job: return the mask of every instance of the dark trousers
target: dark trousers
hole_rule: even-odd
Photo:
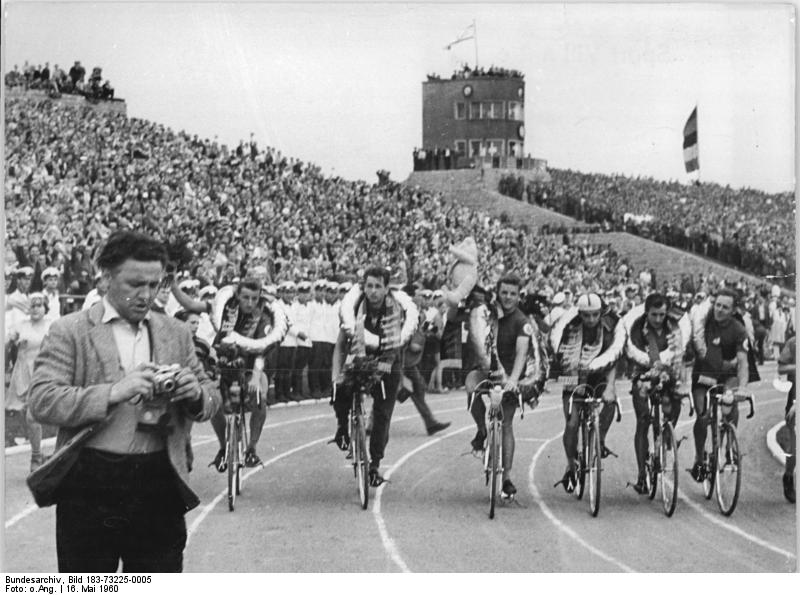
[[[437,422],[425,400],[425,393],[426,385],[417,365],[404,368],[404,375],[411,381],[413,389],[411,393],[410,397],[423,420],[427,431]]]
[[[648,431],[651,423],[650,412],[650,401],[648,395],[640,394],[634,389],[631,391],[633,408],[636,415],[636,427],[634,439],[634,445],[637,462],[638,472],[640,478],[644,477],[645,465],[649,448]],[[671,399],[667,407],[662,413],[668,414],[668,418],[674,427],[681,413],[681,399]],[[661,419],[662,424],[665,420]]]
[[[325,342],[314,342],[312,348],[308,376],[309,389],[313,398],[321,398],[329,395],[331,386],[331,369],[334,344]]]
[[[392,372],[383,376],[384,391],[381,390],[381,383],[376,383],[373,387],[371,393],[373,399],[372,414],[373,423],[370,438],[369,450],[371,459],[370,468],[377,469],[384,456],[385,448],[388,443],[391,418],[396,400],[396,394],[401,378],[400,369],[395,367]],[[348,384],[337,387],[334,409],[339,427],[347,427],[349,413],[352,403],[352,392]]]
[[[311,354],[311,347],[307,347],[297,346],[295,352],[291,378],[291,383],[295,399],[301,399],[309,396],[304,393],[303,386],[303,371],[309,363]]]
[[[59,573],[110,573],[116,571],[121,559],[123,572],[181,572],[187,535],[184,517],[185,507],[178,493],[176,472],[171,467],[166,451],[142,455],[121,455],[85,448],[59,489],[59,499],[56,510],[56,541]]]
[[[279,400],[285,400],[289,398],[291,393],[291,377],[294,363],[294,359],[296,347],[291,347],[279,346],[276,361],[275,386],[276,398]]]

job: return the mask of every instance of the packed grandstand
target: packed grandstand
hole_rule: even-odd
[[[610,245],[594,245],[557,233],[530,234],[526,227],[444,200],[442,196],[385,179],[378,185],[323,175],[319,167],[284,155],[277,149],[244,142],[233,148],[152,122],[66,103],[39,93],[24,93],[6,97],[5,173],[7,274],[20,266],[55,267],[60,271],[62,292],[82,295],[91,289],[95,274],[94,253],[105,237],[120,227],[142,229],[168,242],[179,252],[183,271],[205,285],[223,286],[258,265],[265,266],[272,283],[310,279],[354,280],[367,257],[404,272],[405,281],[436,290],[446,282],[449,264],[446,247],[473,235],[480,255],[480,284],[490,287],[505,272],[514,271],[525,280],[526,293],[548,299],[560,291],[598,290],[612,302],[623,300],[629,287],[645,292],[651,283],[664,290],[682,294],[713,291],[720,282],[738,285],[750,297],[767,293],[775,281],[793,285],[794,240],[791,196],[707,185],[689,187],[675,183],[551,170],[553,183],[532,189],[539,203],[589,221],[608,221],[615,229],[632,223],[624,216],[634,205],[640,234],[719,258],[721,246],[737,248],[739,268],[762,276],[764,283],[752,283],[737,274],[723,280],[711,273],[702,278],[665,278],[654,271],[638,271]],[[676,241],[675,228],[687,232]]]

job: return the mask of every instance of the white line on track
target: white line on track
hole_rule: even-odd
[[[304,444],[289,450],[266,461],[262,466],[252,469],[241,477],[241,483],[243,483],[251,476],[272,464],[295,453],[328,440],[329,438],[325,437]],[[227,497],[227,488],[219,493],[214,499],[202,508],[187,530],[187,546],[192,535],[210,512],[223,498]]]
[[[529,488],[533,496],[535,501],[544,514],[557,528],[565,533],[572,539],[584,547],[597,556],[618,567],[625,572],[636,572],[635,570],[602,551],[594,547],[579,536],[574,530],[564,523],[560,521],[544,502],[534,482],[534,475],[535,467],[540,456],[550,443],[562,436],[563,430],[540,446],[534,456],[529,469]]]
[[[381,513],[381,504],[384,484],[376,490],[373,507],[373,514],[386,551],[389,556],[402,572],[407,573],[412,572],[403,559],[395,542],[389,535],[384,518]],[[388,469],[384,476],[387,480],[402,465],[413,456],[419,452],[447,438],[457,435],[474,427],[473,423],[426,442],[402,456],[393,466]],[[561,405],[549,407],[538,408],[532,413],[562,409]]]
[[[384,518],[381,513],[381,504],[384,485],[377,488],[372,511],[385,549],[390,558],[398,567],[402,572],[407,573],[412,572],[404,561],[394,541],[389,535]],[[450,432],[439,437],[428,441],[416,448],[408,452],[402,457],[391,467],[387,471],[384,475],[386,479],[390,478],[393,472],[409,459],[417,453],[441,441],[446,438],[459,434],[470,429],[474,426],[471,424]]]
[[[187,546],[193,533],[195,533],[201,524],[215,506],[227,496],[227,488],[222,491],[210,502],[201,508],[199,512],[190,525],[187,530]],[[292,455],[300,451],[320,443],[328,441],[330,439],[326,437],[309,442],[285,452],[270,459],[263,463],[263,466],[255,468],[243,475],[241,479],[242,483],[252,475],[260,471],[267,466],[284,458]],[[299,420],[290,420],[264,427],[278,427],[295,423]],[[398,418],[393,421],[402,421],[418,417],[418,415],[409,415]],[[330,415],[321,415],[302,419],[308,421],[321,418],[330,418]],[[460,407],[456,408],[436,411],[438,413],[457,411],[464,409]],[[207,442],[215,441],[216,438],[204,440]]]
[[[10,519],[5,523],[5,529],[9,528],[13,525],[27,516],[38,510],[38,507],[35,503],[22,511]]]
[[[719,517],[711,514],[698,504],[691,499],[687,497],[683,491],[679,489],[679,497],[697,512],[707,520],[716,525],[726,529],[736,535],[764,548],[792,559],[796,559],[796,555],[752,534],[748,533],[737,526],[723,520]],[[759,406],[768,405],[778,403],[785,403],[785,398],[771,399],[757,402]],[[693,422],[695,420],[685,420],[677,425],[676,428]],[[747,419],[740,416],[740,420]]]

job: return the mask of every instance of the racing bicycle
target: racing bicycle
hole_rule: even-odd
[[[346,365],[344,372],[346,378],[345,382],[352,387],[352,401],[348,423],[349,427],[350,443],[347,458],[352,460],[353,469],[358,489],[360,505],[363,510],[367,510],[369,499],[369,459],[366,430],[367,422],[364,412],[364,404],[366,399],[371,396],[371,392],[376,383],[381,382],[380,376],[377,372],[377,361],[366,358],[355,358],[353,362]],[[334,384],[333,400],[336,400],[336,385]]]
[[[503,416],[501,404],[504,396],[503,385],[491,379],[485,379],[477,384],[470,397],[469,409],[471,409],[476,397],[483,398],[488,397],[490,405],[486,408],[487,414],[487,446],[484,450],[483,457],[483,465],[486,484],[489,488],[489,519],[494,518],[498,492],[498,476],[502,477],[503,469]],[[521,392],[516,390],[516,396],[520,407],[521,417],[524,417]],[[506,499],[512,500],[513,496]]]
[[[247,394],[247,390],[250,372],[246,367],[242,357],[233,354],[229,359],[221,354],[219,363],[220,389],[223,395],[227,395],[226,401],[230,409],[226,409],[225,448],[224,460],[227,467],[227,491],[229,511],[234,511],[236,498],[241,494],[241,478],[242,470],[245,466],[245,453],[248,443],[248,427],[246,421],[246,413],[249,408],[250,395]],[[259,389],[255,394],[255,407],[260,406],[260,400],[262,396]]]
[[[601,395],[605,382],[594,386],[584,382],[579,382],[578,376],[560,376],[558,381],[563,384],[564,390],[570,392],[568,404],[568,416],[571,417],[573,405],[577,404],[579,408],[579,415],[578,456],[576,474],[576,487],[575,491],[578,499],[582,499],[587,486],[589,506],[592,516],[596,517],[599,513],[601,497],[602,451],[600,436],[600,425],[599,414],[604,401]],[[617,400],[613,402],[617,412],[617,422],[621,421],[621,411]]]
[[[648,418],[650,427],[652,450],[648,453],[645,463],[645,478],[649,500],[653,500],[660,485],[663,511],[667,517],[671,517],[676,509],[678,490],[678,450],[680,441],[675,439],[674,428],[669,418],[673,407],[678,405],[673,400],[674,378],[668,368],[654,368],[632,378],[633,383],[638,381],[645,383],[649,404]],[[690,418],[695,413],[691,395],[686,395],[690,405]]]
[[[710,426],[703,449],[702,474],[703,491],[706,499],[710,499],[716,490],[718,507],[723,515],[730,516],[735,509],[740,495],[742,470],[742,454],[739,449],[735,426],[728,418],[736,403],[747,401],[750,405],[748,419],[754,416],[753,394],[738,394],[723,384],[718,384],[714,378],[700,375],[697,384],[707,387],[705,399],[705,415]]]

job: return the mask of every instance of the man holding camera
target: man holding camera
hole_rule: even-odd
[[[163,244],[142,233],[122,230],[109,236],[96,261],[109,285],[104,299],[87,310],[67,315],[53,323],[36,361],[29,399],[30,412],[38,422],[59,426],[57,449],[79,449],[76,460],[55,459],[70,467],[56,489],[56,539],[59,573],[115,572],[121,559],[124,572],[181,572],[186,536],[184,514],[200,502],[189,486],[185,444],[193,422],[208,420],[219,408],[219,394],[196,357],[189,329],[179,321],[149,310],[164,277],[167,254]],[[65,444],[89,425],[96,429],[79,447]]]

